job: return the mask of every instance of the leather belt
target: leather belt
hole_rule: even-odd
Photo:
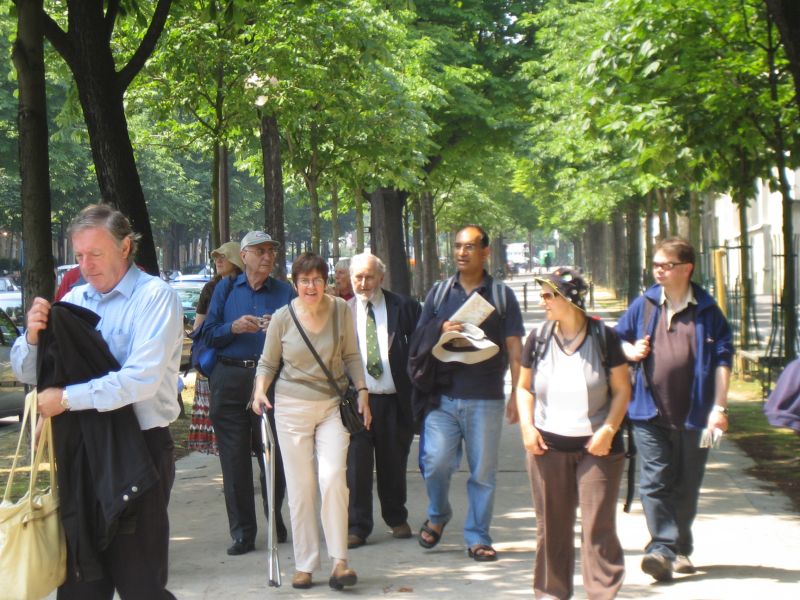
[[[222,356],[218,358],[222,364],[232,366],[243,368],[251,369],[257,367],[257,361],[253,360],[246,360],[234,359]]]

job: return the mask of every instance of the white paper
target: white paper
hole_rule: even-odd
[[[478,293],[473,293],[467,300],[448,320],[464,323],[468,323],[479,326],[496,308]]]

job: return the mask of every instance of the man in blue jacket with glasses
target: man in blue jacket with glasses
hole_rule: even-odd
[[[726,318],[712,297],[698,285],[691,282],[695,261],[694,249],[685,239],[674,237],[661,241],[656,247],[652,267],[656,284],[634,301],[616,326],[628,361],[638,362],[632,400],[628,411],[640,460],[640,495],[651,538],[642,561],[642,570],[658,581],[671,580],[673,573],[695,573],[695,568],[689,558],[693,549],[691,527],[697,511],[698,500],[709,449],[704,432],[725,432],[728,427],[727,397],[732,355],[731,333]]]

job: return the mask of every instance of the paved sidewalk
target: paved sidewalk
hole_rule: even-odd
[[[310,590],[295,590],[290,586],[294,567],[291,542],[279,545],[283,587],[271,588],[267,586],[264,520],[256,542],[256,552],[230,558],[224,551],[230,545],[218,457],[193,454],[178,461],[170,508],[171,517],[170,590],[181,600],[205,599],[332,598],[340,594],[361,598],[446,599],[532,598],[532,565],[535,549],[535,522],[518,427],[506,425],[503,434],[492,533],[501,559],[495,563],[477,563],[467,558],[462,539],[467,474],[463,467],[453,478],[450,498],[455,512],[438,547],[426,551],[417,544],[416,533],[425,518],[426,500],[425,487],[416,467],[417,445],[412,448],[408,474],[409,520],[416,537],[409,540],[394,540],[374,508],[376,527],[366,546],[350,552],[350,562],[359,574],[359,584],[342,592],[334,592],[326,585],[330,566],[323,544],[323,567],[314,573],[315,586]],[[755,598],[774,600],[800,599],[800,519],[783,495],[744,473],[753,463],[731,443],[724,440],[721,449],[712,451],[706,474],[699,515],[694,528],[696,550],[693,559],[699,570],[696,575],[678,576],[672,583],[658,584],[639,570],[642,550],[648,539],[644,518],[638,499],[630,515],[623,513],[619,502],[618,528],[626,556],[626,580],[619,597],[679,600],[735,600]],[[529,312],[525,314],[527,331],[541,319],[537,292],[528,285]],[[586,599],[576,564],[575,598]],[[522,275],[509,283],[517,290],[530,278]],[[283,511],[288,524],[288,508]]]
[[[638,569],[647,534],[639,502],[629,514],[618,512],[618,527],[626,555],[627,575],[620,597],[707,600],[725,600],[750,598],[785,599],[800,598],[800,517],[792,513],[787,499],[744,473],[751,461],[731,443],[725,443],[711,454],[695,530],[696,550],[693,558],[700,571],[693,576],[677,576],[673,583],[657,584]],[[359,584],[344,593],[366,598],[499,598],[532,597],[531,567],[534,554],[535,521],[517,426],[505,427],[492,534],[501,559],[495,563],[476,563],[465,556],[461,533],[465,511],[464,490],[467,474],[463,469],[454,476],[450,495],[455,513],[438,548],[424,551],[415,540],[394,540],[376,513],[376,529],[366,546],[350,551],[350,562],[359,574]],[[293,567],[291,542],[279,546],[284,585],[280,588],[267,588],[265,534],[259,531],[256,552],[239,557],[228,557],[224,551],[229,544],[218,458],[195,454],[180,460],[171,503],[172,528],[170,589],[179,599],[257,598],[287,596],[318,598],[335,594],[327,587],[328,563],[314,573],[315,587],[308,591],[292,590],[290,583]],[[410,523],[416,532],[424,519],[426,499],[423,483],[415,468],[408,472]],[[576,598],[585,598],[579,575],[575,579]],[[416,443],[411,456],[416,460]]]
[[[627,574],[620,598],[656,598],[684,600],[800,599],[800,516],[792,512],[787,498],[744,473],[752,462],[731,443],[724,440],[721,449],[712,451],[707,470],[698,519],[695,525],[696,550],[693,559],[699,570],[694,576],[677,576],[672,583],[656,584],[638,568],[648,536],[638,499],[630,515],[623,513],[619,502],[618,528],[626,555]],[[376,527],[366,546],[350,551],[350,562],[359,574],[359,584],[341,593],[366,598],[446,598],[459,599],[532,597],[532,565],[535,549],[535,523],[523,451],[517,426],[506,425],[503,434],[492,534],[501,559],[495,563],[476,563],[466,556],[462,538],[467,474],[464,467],[453,477],[450,497],[455,512],[438,547],[426,551],[417,544],[416,532],[425,519],[426,497],[424,485],[416,467],[417,445],[412,448],[408,476],[410,524],[415,532],[414,540],[394,540],[380,519],[378,506],[374,509]],[[326,585],[330,566],[323,546],[323,567],[314,573],[315,587],[305,591],[291,589],[290,581],[294,570],[291,543],[279,545],[283,587],[267,587],[265,537],[262,527],[256,543],[257,551],[237,558],[225,555],[229,540],[218,458],[195,454],[180,460],[170,508],[172,523],[170,589],[179,599],[292,597],[315,598],[336,596]],[[525,316],[528,332],[541,315],[535,308],[539,296],[529,288],[529,311]],[[585,598],[578,563],[575,598]],[[521,277],[510,282],[515,289],[530,278]],[[288,524],[288,508],[283,509]]]

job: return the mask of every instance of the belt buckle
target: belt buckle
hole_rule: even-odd
[[[245,368],[255,368],[256,364],[257,363],[253,360],[243,360],[242,363]]]

